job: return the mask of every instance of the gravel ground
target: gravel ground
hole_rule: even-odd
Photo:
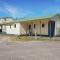
[[[46,42],[48,41],[44,42],[40,41],[36,41],[22,42],[17,43],[15,42],[9,42],[5,40],[1,40],[0,38],[0,60],[60,60],[60,42],[56,41],[50,41]]]

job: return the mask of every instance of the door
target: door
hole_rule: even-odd
[[[52,37],[53,37],[55,32],[55,21],[49,21],[48,26],[48,35]]]
[[[32,28],[30,24],[29,27],[29,35],[32,35]]]

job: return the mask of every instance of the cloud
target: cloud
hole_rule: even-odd
[[[15,14],[17,12],[16,8],[9,6],[5,6],[5,9],[12,14]]]
[[[0,13],[1,11],[6,13],[13,17],[26,17],[32,14],[32,12],[27,9],[14,6],[11,5],[6,3],[7,2],[1,2],[2,6],[0,6]]]
[[[18,12],[18,10],[16,9],[17,8],[9,5],[4,5],[5,11],[7,11],[9,15],[10,14],[13,18],[15,15],[15,18]]]

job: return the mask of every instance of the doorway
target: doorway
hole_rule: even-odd
[[[29,34],[31,37],[32,33],[32,28],[30,23],[29,28]]]
[[[55,32],[55,21],[49,21],[48,26],[48,36],[49,36],[53,37]]]

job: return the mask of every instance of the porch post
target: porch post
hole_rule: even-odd
[[[36,24],[34,30],[35,35],[35,39],[37,39],[37,35]]]
[[[31,36],[33,36],[33,22],[30,23],[32,23],[31,28]]]
[[[51,39],[51,19],[50,21],[50,41]]]
[[[37,32],[35,27],[35,39],[37,39]]]
[[[41,36],[41,19],[40,21],[40,38]]]

